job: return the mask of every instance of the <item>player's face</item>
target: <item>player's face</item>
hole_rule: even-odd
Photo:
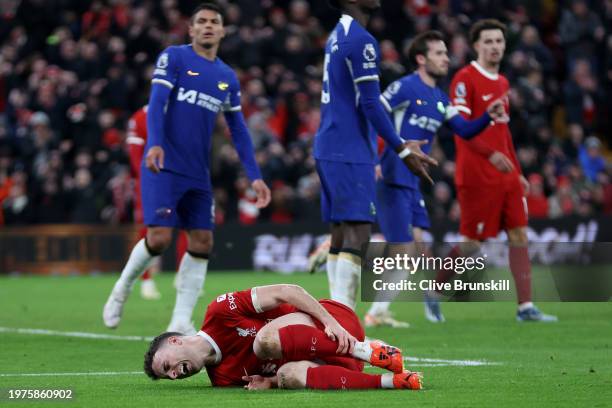
[[[498,29],[481,30],[479,40],[474,45],[476,51],[478,55],[478,59],[483,61],[486,63],[494,65],[500,63],[503,57],[506,45],[504,36],[502,31]]]
[[[431,76],[437,79],[443,78],[448,74],[449,64],[449,60],[447,47],[443,41],[430,41],[427,46],[428,50],[425,60],[425,68],[427,73]]]
[[[196,357],[197,351],[187,343],[181,340],[181,337],[174,336],[167,339],[166,344],[159,348],[153,359],[152,367],[155,373],[161,378],[169,379],[173,380],[186,378],[198,373],[203,368]]]
[[[218,45],[225,34],[222,19],[219,13],[212,10],[201,10],[193,17],[192,22],[189,27],[189,35],[195,43],[204,48],[211,48]]]

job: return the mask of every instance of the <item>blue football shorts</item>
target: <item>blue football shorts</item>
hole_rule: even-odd
[[[388,184],[380,180],[377,185],[378,221],[381,231],[388,242],[406,243],[414,240],[411,228],[416,227],[426,229],[430,229],[430,222],[426,207],[422,195],[419,190],[401,186]]]

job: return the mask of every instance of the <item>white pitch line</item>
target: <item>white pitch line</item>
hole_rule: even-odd
[[[123,375],[141,375],[145,374],[141,371],[132,371],[128,372],[80,372],[57,373],[3,373],[5,374],[0,373],[0,377],[27,377],[62,376],[100,376]]]
[[[80,332],[67,332],[52,330],[25,328],[20,328],[0,327],[0,332],[35,335],[44,335],[55,336],[72,337],[94,339],[114,340],[135,341],[151,341],[154,337],[142,336],[123,336],[117,335],[96,333]]]
[[[496,365],[500,365],[501,363],[485,361],[486,360],[453,360],[443,359],[427,358],[413,357],[405,356],[404,361],[419,363],[423,364],[411,364],[417,366],[481,366]]]

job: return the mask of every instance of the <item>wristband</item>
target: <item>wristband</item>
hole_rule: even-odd
[[[399,158],[402,159],[403,159],[412,153],[410,149],[407,147],[406,146],[403,150],[398,153]]]

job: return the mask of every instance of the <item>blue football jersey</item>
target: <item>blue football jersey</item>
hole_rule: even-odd
[[[324,71],[321,101],[321,123],[314,142],[314,155],[316,159],[351,163],[376,164],[376,134],[359,105],[359,95],[357,84],[362,81],[378,81],[379,46],[373,36],[353,18],[347,15],[343,15],[329,37],[325,48]]]
[[[429,86],[423,82],[417,72],[402,78],[390,84],[381,96],[381,100],[387,111],[391,113],[396,130],[401,137],[406,140],[428,140],[427,144],[420,146],[424,153],[429,154],[435,134],[444,121],[451,118],[459,112],[449,104],[448,96],[440,88]],[[393,150],[386,146],[381,157],[381,164],[383,179],[386,183],[409,187],[415,189],[419,188],[419,178],[407,169],[405,165]]]
[[[169,87],[171,91],[166,107],[161,145],[165,153],[164,170],[207,181],[210,187],[210,168],[209,161],[212,135],[218,113],[222,111],[237,111],[241,109],[239,82],[233,70],[217,57],[213,62],[197,54],[190,45],[167,47],[158,58],[151,83]],[[147,142],[147,150],[154,142],[150,136]],[[162,118],[149,118],[154,121]]]

